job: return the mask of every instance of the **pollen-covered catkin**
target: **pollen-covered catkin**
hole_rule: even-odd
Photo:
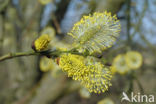
[[[108,67],[106,67],[102,64],[99,62],[94,61],[93,57],[91,61],[90,58],[86,58],[86,59],[82,56],[71,54],[62,54],[59,61],[59,65],[63,71],[67,72],[67,73],[70,78],[71,76],[73,80],[79,80],[83,86],[85,86],[88,90],[90,92],[99,93],[104,92],[109,89],[108,88],[110,85],[111,87],[110,79],[111,81],[112,76],[111,72]]]
[[[74,42],[73,46],[78,48],[78,51],[83,53],[87,51],[89,54],[93,54],[94,53],[99,52],[99,53],[108,48],[112,46],[118,36],[119,36],[121,28],[120,26],[119,19],[118,21],[116,15],[112,16],[110,12],[106,12],[106,11],[102,13],[95,12],[93,15],[85,16],[83,16],[83,17],[80,21],[76,23],[72,29],[68,34],[69,35],[70,35],[74,38]]]
[[[89,70],[88,75],[84,75],[83,80],[82,79],[81,84],[85,86],[89,91],[90,92],[98,93],[105,92],[107,89],[108,91],[109,86],[111,86],[110,79],[111,81],[112,76],[111,72],[108,67],[106,67],[102,64],[100,62],[96,62],[95,64],[87,66]]]
[[[63,54],[65,55],[61,55],[59,62],[59,66],[61,67],[63,71],[67,72],[69,78],[70,77],[71,77],[75,80],[82,80],[82,76],[87,73],[88,73],[88,69],[87,68],[83,62],[84,62],[84,57],[82,56],[71,54]]]

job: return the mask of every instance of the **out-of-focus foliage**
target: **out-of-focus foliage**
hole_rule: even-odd
[[[79,91],[80,95],[82,98],[86,98],[86,99],[90,98],[91,94],[87,89],[83,88],[82,87]]]
[[[134,51],[130,51],[126,53],[126,62],[128,66],[132,69],[138,69],[142,64],[142,59],[143,61],[142,56],[139,52]]]
[[[112,70],[113,74],[115,72],[120,72],[118,73],[122,74],[126,73],[129,69],[128,64],[127,66],[125,55],[123,54],[118,54],[120,55],[116,56],[113,62]]]
[[[52,59],[50,59],[45,56],[41,58],[40,61],[40,70],[44,72],[46,72],[53,69],[54,67],[53,63],[54,63]]]
[[[116,104],[109,98],[105,98],[103,99],[96,104]]]
[[[37,0],[43,5],[45,5],[51,2],[52,1],[54,0]]]
[[[142,57],[142,56],[139,52],[135,51],[129,51],[125,54],[120,54],[115,57],[112,64],[112,69],[111,69],[113,73],[117,72],[121,74],[125,74],[126,73],[132,69],[133,71],[133,69],[137,69],[141,67],[143,58]]]

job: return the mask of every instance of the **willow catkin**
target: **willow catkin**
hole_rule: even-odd
[[[106,49],[112,46],[118,36],[119,36],[121,28],[120,26],[119,19],[118,21],[116,15],[113,16],[112,17],[110,12],[106,12],[106,11],[102,13],[98,13],[96,12],[92,15],[87,16],[83,16],[83,17],[80,21],[76,23],[72,29],[68,34],[69,35],[70,35],[74,38],[74,42],[73,46],[78,48],[78,51],[83,53],[87,51],[90,55],[91,54],[98,52],[101,52]]]

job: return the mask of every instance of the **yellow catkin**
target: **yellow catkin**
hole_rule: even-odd
[[[139,69],[137,68],[141,67],[143,59],[141,54],[139,52],[135,51],[130,51],[126,53],[126,62],[128,66],[132,69]]]
[[[106,67],[102,64],[98,62],[92,65],[87,66],[89,70],[88,75],[84,75],[83,80],[82,79],[81,84],[85,86],[89,91],[90,92],[98,93],[105,92],[107,89],[108,91],[109,86],[111,86],[111,85],[110,81],[112,77],[111,70],[110,72],[109,68]]]
[[[52,39],[48,36],[50,35],[44,34],[42,35],[38,38],[35,40],[34,45],[36,51],[41,51],[47,49],[48,46],[51,40]]]
[[[112,70],[113,72],[117,72],[121,74],[124,74],[130,70],[130,69],[127,64],[126,62],[125,55],[124,54],[120,54],[118,55],[114,58],[112,66]]]
[[[116,70],[114,66],[110,66],[110,69],[113,75],[116,73]]]
[[[55,33],[56,35],[55,29],[52,27],[49,26],[45,28],[41,31],[41,34],[45,34],[50,35],[48,36],[52,39],[55,38]]]
[[[97,104],[115,104],[113,100],[109,98],[105,98],[97,102]]]
[[[82,75],[88,71],[88,70],[84,63],[83,64],[84,58],[83,56],[82,56],[70,54],[65,54],[60,57],[59,65],[62,69],[63,71],[67,72],[69,78],[70,77],[71,77],[75,80],[82,80]]]
[[[40,61],[40,70],[44,72],[46,72],[52,69],[53,69],[54,65],[52,64],[54,63],[52,59],[50,59],[45,56],[41,58]]]
[[[106,12],[106,11],[102,13],[95,12],[93,15],[85,16],[83,16],[81,20],[75,24],[71,31],[67,34],[70,35],[74,38],[75,41],[73,45],[76,47],[78,47],[78,51],[83,53],[87,51],[91,54],[98,52],[100,52],[99,53],[108,48],[112,46],[116,39],[116,37],[118,37],[120,33],[121,28],[120,25],[119,21],[117,19],[116,15],[112,16],[110,12]]]
[[[70,78],[71,76],[73,80],[79,80],[83,86],[85,86],[88,90],[90,92],[98,93],[105,92],[111,84],[110,81],[112,77],[111,71],[109,69],[99,62],[95,62],[92,60],[86,59],[82,56],[70,54],[63,54],[65,55],[61,55],[59,63],[59,65],[63,71],[67,72],[67,73]]]
[[[45,5],[53,1],[51,0],[37,0],[43,5]]]
[[[86,98],[87,99],[91,97],[91,95],[89,91],[85,88],[81,88],[79,91],[79,93],[82,98]]]

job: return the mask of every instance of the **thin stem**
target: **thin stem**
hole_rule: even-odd
[[[143,7],[144,7],[143,10],[139,16],[138,23],[135,23],[137,24],[133,27],[135,28],[133,34],[132,32],[131,38],[135,36],[135,34],[139,31],[142,24],[142,19],[144,18],[146,11],[146,10],[148,7],[148,1],[146,0]]]
[[[61,55],[63,53],[70,53],[80,55],[85,56],[85,55],[76,51],[75,52],[75,48],[73,49],[72,49],[68,51],[53,50],[50,50],[38,52],[33,51],[23,52],[11,53],[4,55],[0,57],[0,62],[5,60],[10,59],[17,57],[28,56],[37,55],[41,55],[52,56],[57,57]]]
[[[30,52],[25,52],[11,53],[7,54],[0,57],[0,62],[5,60],[17,57],[26,56],[36,55],[40,53],[37,53],[33,51],[28,51]]]

